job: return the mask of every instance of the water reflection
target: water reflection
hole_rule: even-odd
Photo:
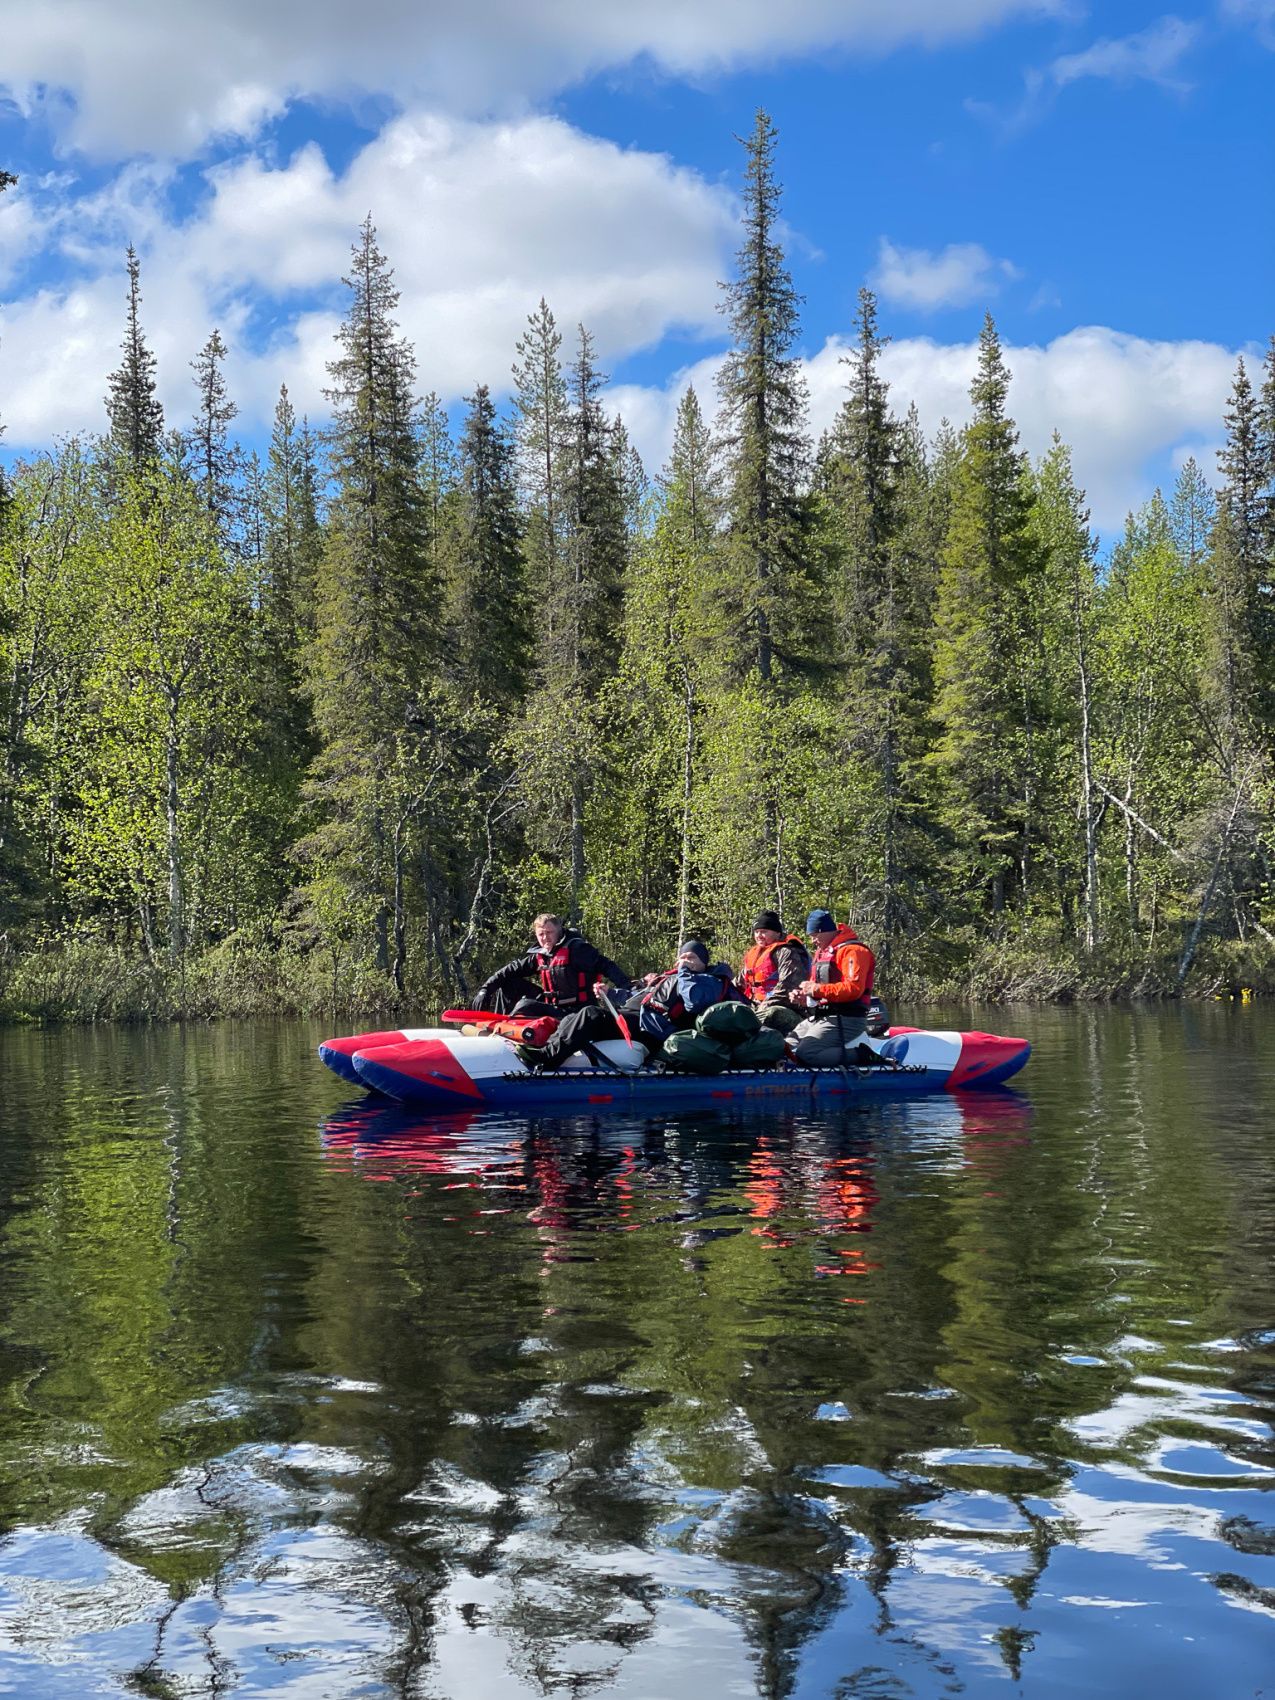
[[[1032,1097],[981,1094],[819,1115],[722,1110],[685,1118],[421,1118],[361,1101],[316,1115],[299,1044],[144,1046],[131,1058],[43,1048],[0,1107],[2,1403],[0,1414],[0,1674],[23,1694],[235,1694],[939,1695],[1015,1682],[1065,1692],[1081,1660],[1090,1690],[1114,1695],[1211,1693],[1221,1646],[1239,1694],[1258,1687],[1268,1660],[1275,1560],[1269,1489],[1275,1486],[1272,1155],[1252,1134],[1252,1107],[1213,1085],[1210,1120],[1185,1130],[1165,1112],[1177,1053],[1143,1030],[1138,1068],[1093,1025],[1060,1029]]]

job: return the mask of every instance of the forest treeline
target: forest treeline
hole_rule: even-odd
[[[691,926],[738,954],[759,906],[797,922],[814,902],[855,918],[891,992],[1058,997],[1275,985],[1271,884],[1275,679],[1275,341],[1260,373],[1236,367],[1216,485],[1194,461],[1136,514],[1102,562],[1063,441],[1034,462],[1018,446],[1008,368],[990,315],[980,337],[970,423],[925,437],[916,413],[891,406],[875,298],[861,290],[836,422],[814,442],[798,353],[800,302],[783,254],[773,125],[762,112],[746,147],[741,244],[722,302],[731,342],[714,399],[683,394],[668,464],[648,477],[606,395],[588,329],[562,330],[542,299],[516,346],[508,413],[477,383],[455,430],[397,325],[394,277],[369,217],[355,241],[321,429],[312,429],[281,390],[265,459],[238,445],[217,330],[192,362],[191,423],[164,419],[131,248],[122,358],[107,382],[105,431],[16,463],[0,492],[0,1000],[9,1015],[69,1017],[310,1009],[420,1009],[465,996],[546,907],[567,913],[631,970],[660,963]]]

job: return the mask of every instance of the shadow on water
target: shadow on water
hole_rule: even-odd
[[[1270,1412],[1275,1401],[1275,1164],[1270,1147],[1273,1026],[1032,1012],[1036,1059],[1025,1089],[780,1115],[748,1106],[673,1117],[419,1117],[365,1099],[336,1106],[298,1027],[167,1036],[0,1036],[0,1677],[23,1695],[121,1694],[871,1696],[974,1694],[1013,1682],[1039,1693],[1134,1695],[1216,1695],[1220,1647],[1234,1695],[1255,1693],[1269,1667],[1275,1580]]]

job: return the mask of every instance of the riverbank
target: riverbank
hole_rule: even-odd
[[[139,1024],[299,1016],[363,1026],[381,1019],[415,1020],[464,995],[435,976],[409,973],[402,994],[369,963],[338,962],[274,945],[232,940],[179,964],[145,959],[98,938],[70,935],[0,957],[0,1024],[70,1025],[115,1022]],[[1089,955],[1056,940],[950,938],[915,949],[906,963],[899,946],[883,964],[879,987],[896,1007],[926,1002],[1080,1003],[1260,996],[1275,994],[1275,950],[1238,947],[1234,941],[1209,943],[1199,950],[1185,977],[1180,978],[1180,949],[1154,953],[1101,950]]]

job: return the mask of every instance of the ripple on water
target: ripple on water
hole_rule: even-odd
[[[857,1108],[843,1115],[433,1119],[332,1104],[309,1058],[262,1065],[273,1039],[196,1031],[78,1051],[74,1094],[47,1090],[62,1038],[41,1035],[32,1085],[0,1093],[0,1164],[21,1203],[0,1225],[5,1362],[20,1366],[18,1422],[0,1461],[13,1535],[0,1543],[0,1682],[28,1700],[75,1700],[92,1686],[187,1696],[532,1696],[571,1692],[685,1700],[784,1692],[802,1700],[925,1700],[997,1692],[1126,1700],[1198,1700],[1225,1674],[1237,1699],[1269,1683],[1275,1571],[1271,1457],[1275,1155],[1254,1132],[1253,1069],[1241,1098],[1172,1016],[1026,1012],[1039,1046],[1028,1096]]]

